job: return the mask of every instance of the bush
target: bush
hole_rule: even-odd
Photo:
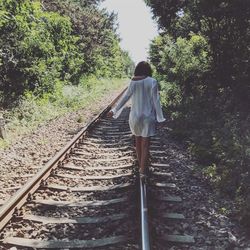
[[[42,11],[39,1],[22,0],[17,2],[13,0],[9,1],[0,0],[1,11],[0,16],[1,21],[0,26],[0,37],[1,53],[0,76],[1,74],[0,90],[5,101],[12,100],[22,95],[27,91],[33,91],[37,95],[41,95],[45,93],[54,91],[54,85],[55,81],[69,81],[78,73],[79,67],[83,62],[78,54],[78,50],[76,44],[78,38],[71,34],[72,30],[69,18],[61,16],[55,13]]]

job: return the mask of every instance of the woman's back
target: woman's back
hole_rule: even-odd
[[[136,80],[131,80],[131,86],[133,90],[131,112],[138,116],[144,115],[146,116],[150,116],[154,115],[153,91],[153,85],[156,84],[156,80],[151,77],[145,77],[147,78]]]

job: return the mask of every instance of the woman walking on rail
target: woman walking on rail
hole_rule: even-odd
[[[136,152],[139,165],[140,178],[145,178],[146,167],[149,157],[149,153],[150,137],[155,135],[156,131],[156,123],[164,124],[165,120],[161,107],[157,81],[152,77],[152,70],[150,66],[147,62],[143,61],[136,66],[134,73],[134,76],[131,81],[125,93],[119,101],[117,105],[108,113],[108,117],[114,117],[121,109],[131,97],[132,101],[131,109],[129,117],[129,125],[132,133],[135,137],[136,145]]]

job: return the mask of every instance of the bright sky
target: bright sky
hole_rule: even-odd
[[[101,7],[106,8],[109,12],[113,11],[118,14],[118,19],[119,27],[118,32],[122,40],[121,43],[121,47],[129,52],[130,55],[134,62],[137,63],[143,60],[147,60],[148,54],[148,50],[150,42],[158,33],[157,29],[157,25],[152,19],[152,15],[149,8],[148,8],[143,0],[105,0],[101,5]]]

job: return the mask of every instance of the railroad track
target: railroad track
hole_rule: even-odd
[[[151,153],[150,176],[147,184],[141,182],[137,177],[136,157],[128,124],[129,108],[125,109],[119,118],[115,120],[105,118],[105,114],[119,97],[115,100],[81,131],[77,135],[7,202],[0,209],[0,226],[1,236],[0,249],[9,249],[14,246],[18,249],[123,249],[168,249],[168,247],[177,245],[177,249],[186,248],[194,242],[193,237],[186,235],[182,227],[178,227],[186,217],[177,210],[181,210],[181,198],[178,194],[178,189],[174,183],[174,177],[170,167],[166,162],[166,153],[159,137],[152,138]]]

